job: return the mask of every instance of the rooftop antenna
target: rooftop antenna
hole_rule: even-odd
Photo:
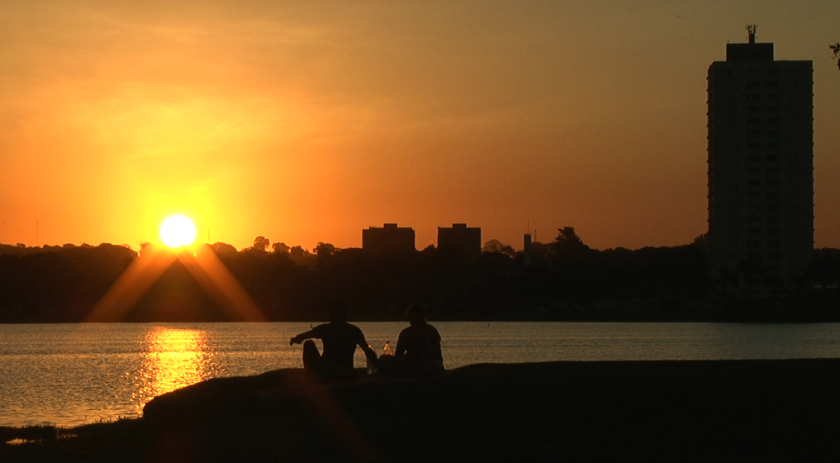
[[[757,25],[753,24],[745,26],[747,31],[748,31],[748,38],[749,44],[755,44],[755,38],[757,29]]]
[[[831,50],[832,49],[834,56],[837,60],[838,68],[840,68],[840,42],[838,42],[838,43],[834,45],[830,45]]]

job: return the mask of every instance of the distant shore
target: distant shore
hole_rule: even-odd
[[[840,322],[840,299],[833,296],[824,298],[808,297],[726,298],[714,301],[703,301],[685,298],[610,298],[571,302],[562,300],[544,304],[515,306],[470,304],[456,305],[425,304],[434,321],[483,322],[501,321],[608,322],[716,322],[761,323]],[[146,316],[109,321],[123,323],[190,323],[239,321],[218,316],[208,307],[206,311],[201,311],[182,317],[183,314],[160,312]],[[353,307],[353,319],[360,322],[405,321],[405,304],[370,306],[362,305]],[[83,318],[0,317],[1,324],[73,323],[88,322]],[[263,320],[271,322],[323,322],[323,310],[318,310],[303,317],[273,317]]]
[[[364,377],[349,383],[324,385],[310,381],[303,370],[279,370],[256,376],[209,380],[156,398],[146,406],[145,417],[55,431],[76,436],[56,439],[44,428],[39,437],[34,429],[0,429],[3,438],[43,439],[33,443],[1,446],[0,461],[127,461],[148,462],[171,461],[292,461],[296,462],[363,461],[827,461],[840,457],[836,442],[840,426],[840,359],[788,360],[613,362],[558,362],[531,364],[488,364],[465,366],[435,378],[403,379]]]

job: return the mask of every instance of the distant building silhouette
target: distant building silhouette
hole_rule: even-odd
[[[467,260],[471,261],[479,257],[481,252],[481,231],[480,227],[468,227],[463,223],[456,223],[449,227],[438,227],[438,249],[458,250],[463,256]]]
[[[532,237],[531,233],[525,233],[523,237],[523,266],[527,267],[532,264]]]
[[[377,254],[390,254],[411,252],[416,251],[415,244],[415,233],[413,229],[409,227],[399,227],[393,223],[387,223],[382,227],[370,227],[366,230],[362,230],[362,247],[364,251]]]
[[[749,43],[726,44],[726,61],[712,63],[708,72],[708,229],[710,269],[718,292],[746,291],[752,294],[792,287],[810,264],[814,244],[813,161],[813,66],[811,61],[775,61],[773,43],[755,43],[755,26],[748,26]]]

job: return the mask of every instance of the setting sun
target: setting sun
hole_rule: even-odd
[[[160,228],[160,239],[168,246],[175,248],[192,244],[196,236],[196,228],[192,221],[188,218],[182,215],[173,215],[164,220]]]

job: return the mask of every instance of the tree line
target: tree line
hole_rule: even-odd
[[[404,308],[413,303],[427,304],[436,320],[701,320],[727,318],[708,299],[714,283],[709,276],[705,243],[702,236],[690,244],[670,247],[591,249],[571,227],[563,227],[551,243],[532,243],[529,266],[522,252],[493,239],[484,244],[480,257],[470,260],[457,250],[431,247],[405,255],[372,255],[359,248],[340,249],[328,243],[318,243],[312,251],[257,237],[252,247],[239,250],[225,242],[207,245],[270,321],[312,321],[324,319],[324,308],[333,299],[347,302],[355,320],[402,320]],[[145,243],[139,254],[126,245],[103,244],[35,247],[0,245],[0,322],[84,322],[93,307],[128,267],[153,247]],[[175,259],[126,314],[123,321],[223,321],[231,319],[179,260]],[[808,281],[836,282],[840,273],[840,250],[820,249],[817,253]],[[836,287],[831,296],[837,300]]]

